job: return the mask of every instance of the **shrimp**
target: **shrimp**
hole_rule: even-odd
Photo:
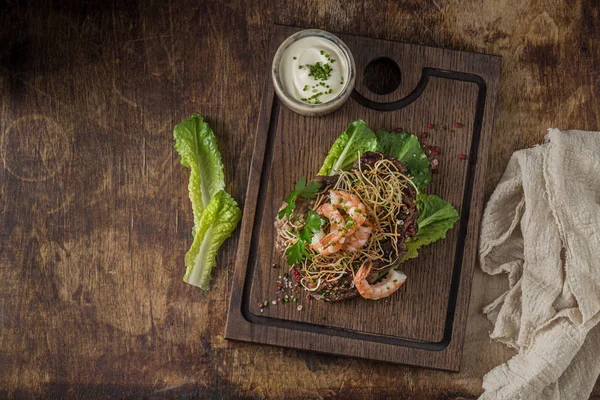
[[[317,209],[317,213],[322,216],[327,217],[330,221],[330,233],[324,236],[320,232],[313,237],[313,241],[311,247],[323,255],[330,255],[339,251],[343,248],[347,238],[351,238],[366,221],[366,209],[357,196],[350,193],[338,190],[332,190],[330,193],[331,203],[324,204]],[[361,235],[354,239],[352,248],[357,249],[363,246],[360,242],[362,240],[366,241],[371,231],[369,227],[368,232],[361,232]],[[341,208],[349,217],[344,218],[340,211]]]
[[[330,222],[331,226],[331,231],[337,230],[342,226],[344,219],[340,213],[333,205],[329,203],[325,203],[317,209],[317,213],[321,216],[328,218]]]
[[[366,208],[357,196],[351,193],[340,190],[331,190],[330,193],[331,203],[335,208],[342,209],[348,216],[351,219],[356,223],[352,233],[356,230],[356,227],[363,225],[367,219]]]
[[[372,285],[367,282],[367,277],[373,265],[371,261],[368,260],[364,262],[355,275],[353,282],[359,293],[365,299],[377,300],[386,297],[390,295],[400,288],[407,278],[405,274],[399,271],[394,270],[390,270],[385,278],[380,282]]]
[[[353,234],[354,235],[349,236],[343,248],[348,252],[352,252],[356,251],[364,246],[367,242],[373,230],[373,226],[369,226],[365,225],[359,227]]]
[[[317,213],[321,216],[328,218],[330,222],[330,226],[331,230],[329,235],[325,235],[325,233],[322,229],[313,235],[311,246],[315,250],[319,251],[322,255],[329,255],[341,250],[343,243],[339,239],[339,230],[341,227],[343,222],[343,218],[339,211],[333,207],[331,203],[325,203],[317,209]]]
[[[341,250],[345,241],[346,237],[338,230],[334,230],[325,236],[317,242],[311,244],[311,247],[318,252],[323,255],[330,255],[335,253]]]

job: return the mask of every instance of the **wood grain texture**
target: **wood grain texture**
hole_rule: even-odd
[[[358,78],[355,91],[368,99],[390,105],[415,94],[411,102],[394,110],[383,111],[380,106],[366,106],[354,97],[337,111],[321,118],[308,118],[288,111],[274,95],[269,68],[264,70],[265,88],[252,163],[256,166],[249,179],[242,231],[243,242],[238,248],[226,334],[227,338],[397,362],[457,371],[460,364],[470,287],[476,255],[479,221],[483,208],[483,194],[486,162],[490,143],[501,61],[498,57],[346,35],[340,35],[355,56]],[[365,119],[372,128],[392,130],[400,126],[411,133],[429,132],[423,143],[440,147],[441,155],[433,157],[440,162],[428,191],[454,203],[462,217],[445,239],[420,252],[419,258],[402,265],[402,270],[410,276],[402,289],[386,300],[377,302],[360,299],[332,304],[306,300],[304,291],[299,291],[300,302],[271,304],[280,295],[275,294],[280,274],[288,272],[285,260],[275,248],[273,222],[281,203],[298,177],[315,175],[332,143],[349,122],[358,119]],[[363,73],[368,63],[384,56],[398,63],[404,79],[397,90],[385,96],[374,95],[364,84]],[[272,56],[283,41],[298,29],[276,25],[270,47]],[[258,308],[265,299],[271,307]],[[468,160],[461,161],[458,154],[467,154]],[[271,265],[283,265],[278,270]]]
[[[488,196],[499,179],[513,150],[538,144],[549,128],[598,130],[600,125],[600,9],[595,1],[446,0],[393,2],[282,1],[80,2],[64,0],[45,3],[7,1],[0,4],[0,328],[0,397],[105,398],[109,397],[192,398],[415,398],[419,399],[476,398],[481,392],[482,375],[514,353],[489,339],[490,326],[480,310],[506,289],[506,277],[487,277],[476,269],[472,286],[461,373],[452,373],[226,341],[223,334],[239,231],[221,249],[210,293],[182,283],[184,254],[191,243],[192,214],[187,195],[187,175],[172,148],[171,127],[194,111],[204,115],[216,132],[226,168],[227,188],[240,203],[244,204],[263,81],[261,73],[268,63],[268,45],[274,23],[313,27],[350,34],[501,55],[504,62],[485,189]],[[598,383],[592,395],[600,396]]]

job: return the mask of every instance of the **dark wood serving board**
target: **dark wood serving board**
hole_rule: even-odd
[[[269,68],[264,71],[264,89],[239,242],[225,338],[457,371],[460,365],[473,271],[476,260],[479,225],[483,204],[484,178],[489,149],[501,62],[500,57],[339,34],[351,50],[356,60],[357,78],[353,97],[340,109],[324,117],[306,117],[295,114],[284,107],[274,93]],[[441,147],[438,170],[427,190],[451,202],[462,216],[446,238],[422,249],[418,258],[401,265],[401,270],[409,277],[403,287],[387,299],[376,301],[357,299],[335,303],[307,300],[303,291],[298,303],[282,303],[259,309],[257,302],[276,299],[278,275],[287,271],[286,264],[274,249],[275,232],[273,224],[278,209],[298,178],[315,176],[332,143],[350,122],[359,119],[365,120],[373,130],[403,128],[411,133],[429,132],[423,143]],[[386,95],[375,94],[367,88],[363,71],[370,62],[383,57],[394,60],[401,69],[400,87]],[[276,25],[270,47],[271,59],[281,42],[299,28]],[[460,160],[459,154],[467,154],[467,160]],[[428,123],[434,124],[437,129],[428,129]],[[273,268],[272,264],[281,264],[281,269]]]

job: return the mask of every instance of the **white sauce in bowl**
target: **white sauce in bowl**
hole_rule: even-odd
[[[279,71],[284,88],[290,96],[306,104],[322,104],[333,100],[343,91],[349,80],[349,68],[347,60],[338,46],[331,41],[319,36],[307,36],[292,43],[286,50],[281,59]]]

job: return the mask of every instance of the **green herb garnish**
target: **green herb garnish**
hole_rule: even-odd
[[[285,208],[278,212],[278,216],[280,219],[286,216],[290,218],[293,211],[296,207],[295,201],[299,196],[306,199],[311,199],[315,198],[318,191],[320,187],[319,183],[312,181],[306,183],[306,177],[301,177],[296,183],[295,188],[285,200],[287,204]]]
[[[303,101],[309,104],[322,104],[322,101],[318,98],[322,95],[326,93],[322,92],[317,92],[314,88],[313,91],[313,95],[309,97],[301,98],[301,101]]]
[[[318,62],[314,64],[306,64],[310,71],[308,75],[312,77],[316,80],[328,80],[331,75],[332,69],[328,63],[322,64]]]
[[[286,258],[289,265],[293,265],[301,262],[304,256],[310,259],[310,256],[304,245],[305,241],[300,240],[293,245],[287,248],[285,252]]]
[[[311,260],[311,256],[307,250],[307,246],[311,243],[313,234],[320,231],[321,227],[326,223],[315,211],[310,210],[307,215],[305,224],[302,230],[299,231],[298,236],[298,241],[293,245],[287,248],[285,252],[287,261],[289,265],[299,264],[305,258]]]

